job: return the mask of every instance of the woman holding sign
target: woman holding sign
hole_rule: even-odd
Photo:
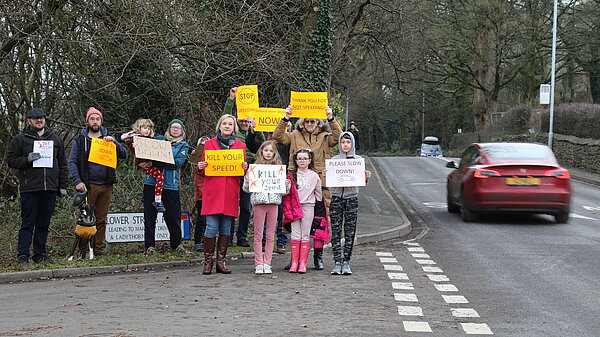
[[[244,176],[247,166],[245,153],[246,145],[235,138],[238,128],[236,118],[229,114],[224,114],[219,120],[216,128],[217,136],[206,142],[202,158],[198,165],[198,170],[204,170],[205,177],[203,194],[208,197],[203,200],[202,213],[206,218],[206,228],[204,234],[204,253],[205,259],[204,263],[203,274],[207,275],[212,273],[214,252],[217,245],[217,256],[216,269],[218,273],[230,274],[231,270],[225,266],[224,260],[227,252],[229,239],[231,235],[231,226],[239,211],[240,185],[240,176]],[[217,234],[219,234],[217,243]]]
[[[291,117],[293,108],[289,105],[286,109],[286,115],[279,123],[273,135],[273,139],[290,147],[290,157],[288,170],[292,172],[296,170],[296,164],[293,159],[293,155],[301,149],[310,149],[314,156],[312,160],[315,172],[317,172],[322,184],[322,193],[328,207],[331,202],[331,194],[329,190],[326,186],[326,181],[322,173],[325,166],[325,159],[331,159],[331,147],[335,147],[342,132],[341,127],[333,117],[333,113],[330,107],[326,107],[327,123],[322,120],[313,118],[301,118],[297,121],[295,130],[291,132],[284,132]],[[319,240],[314,240],[314,259],[315,269],[320,270],[324,269],[322,260],[323,246],[323,241]]]
[[[185,127],[183,122],[178,119],[174,119],[169,123],[169,127],[164,136],[157,136],[156,139],[170,141],[173,154],[174,164],[171,164],[158,161],[147,161],[137,164],[142,168],[157,167],[162,171],[164,178],[162,201],[165,209],[163,216],[169,232],[171,250],[183,253],[187,253],[181,242],[181,236],[182,236],[180,224],[181,210],[179,188],[179,169],[187,160],[189,149],[189,145],[185,140]],[[158,212],[154,204],[154,197],[156,180],[152,175],[147,175],[144,181],[143,197],[144,203],[145,241],[145,250],[147,254],[155,254],[155,238],[156,220]]]

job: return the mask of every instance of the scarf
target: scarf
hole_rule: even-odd
[[[171,142],[173,144],[178,143],[184,140],[185,136],[185,131],[182,130],[182,134],[181,136],[176,138],[171,135],[168,129],[164,135],[164,136],[166,140]]]
[[[219,129],[216,137],[219,147],[221,150],[230,149],[231,146],[233,146],[236,140],[236,135],[232,133],[229,137],[226,138],[222,136],[222,135]]]

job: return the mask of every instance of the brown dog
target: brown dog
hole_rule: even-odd
[[[89,250],[89,259],[94,259],[94,253],[93,249],[95,242],[95,235],[97,231],[95,224],[96,218],[94,214],[95,208],[94,206],[84,203],[79,206],[79,215],[76,222],[75,239],[70,256],[68,258],[69,261],[73,261],[77,248],[79,251],[77,259],[85,259],[86,253],[86,249]]]

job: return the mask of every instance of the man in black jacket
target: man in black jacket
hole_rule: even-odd
[[[22,226],[19,231],[18,240],[18,264],[28,264],[30,253],[29,249],[33,240],[33,253],[32,260],[37,263],[47,261],[46,244],[51,217],[54,211],[57,195],[66,197],[66,191],[68,171],[63,140],[46,125],[45,111],[39,108],[34,108],[27,112],[27,127],[12,139],[7,152],[7,161],[9,167],[19,170]]]

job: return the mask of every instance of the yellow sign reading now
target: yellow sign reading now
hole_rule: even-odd
[[[240,119],[246,119],[251,115],[253,111],[259,107],[258,90],[258,85],[247,85],[238,87],[236,94],[237,118]]]
[[[326,108],[328,105],[328,92],[297,92],[291,91],[290,105],[292,106],[292,113],[291,117],[308,118],[323,119],[327,119]]]
[[[97,138],[92,138],[92,142],[89,156],[88,161],[101,165],[113,168],[116,168],[117,164],[116,145],[111,141],[107,141],[103,139]]]
[[[256,123],[255,131],[266,132],[273,132],[283,117],[285,117],[285,109],[279,108],[265,108],[259,107],[253,112],[252,117],[255,119]]]
[[[244,161],[244,149],[232,149],[230,150],[205,150],[204,159],[208,164],[205,170],[205,176],[243,176],[245,173],[242,164]]]

